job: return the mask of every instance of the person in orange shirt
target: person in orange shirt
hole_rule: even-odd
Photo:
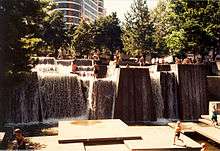
[[[177,125],[175,129],[175,134],[173,142],[173,145],[176,145],[176,139],[182,142],[183,144],[184,142],[181,138],[180,140],[180,135],[182,131],[183,133],[182,129],[183,131],[182,126],[180,121],[177,121]],[[184,146],[185,146],[185,145],[184,144]]]

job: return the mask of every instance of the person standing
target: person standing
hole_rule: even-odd
[[[120,61],[121,59],[121,55],[119,50],[116,50],[115,56],[115,60],[116,68],[119,68]]]
[[[99,66],[95,60],[94,65],[94,77],[97,78],[98,78],[99,68]]]
[[[211,114],[212,125],[217,126],[218,126],[218,122],[217,115],[218,110],[214,104],[212,107],[211,113],[212,115]]]
[[[181,139],[180,138],[181,131],[183,134],[183,131],[182,126],[180,121],[177,121],[177,125],[176,125],[174,138],[173,143],[173,145],[176,145],[176,139],[182,142],[183,143],[185,142]],[[184,146],[185,146],[185,145],[184,144]]]
[[[139,60],[139,64],[140,66],[144,66],[145,64],[145,59],[143,55],[142,55]]]

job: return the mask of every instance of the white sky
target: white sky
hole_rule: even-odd
[[[123,21],[124,19],[124,15],[128,10],[129,12],[130,7],[134,0],[104,0],[104,4],[107,12],[107,15],[112,13],[113,12],[117,12],[117,14],[120,20]],[[158,0],[147,0],[148,7],[150,10],[156,7]]]

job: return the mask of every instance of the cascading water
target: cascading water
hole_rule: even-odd
[[[109,80],[95,80],[92,86],[92,93],[91,106],[90,119],[108,119],[112,118],[112,114],[113,104],[115,97],[114,98],[115,94],[116,86],[114,82]]]
[[[41,98],[42,113],[43,119],[52,118],[60,118],[73,117],[71,118],[82,117],[88,119],[89,107],[89,92],[92,85],[93,79],[92,75],[93,66],[78,66],[78,75],[69,73],[71,72],[71,64],[72,60],[56,60],[54,67],[44,65],[44,70],[38,70],[39,87]],[[80,63],[86,63],[85,60],[80,60]],[[91,60],[87,60],[90,62],[85,65],[91,64]],[[47,72],[41,72],[45,70]]]
[[[171,119],[176,119],[179,117],[178,112],[177,93],[177,83],[175,75],[173,72],[168,72],[162,71],[164,72],[159,72],[153,71],[155,72],[151,72],[151,79],[153,96],[156,106],[157,116],[158,120],[162,118]]]
[[[5,110],[15,111],[4,115],[8,120],[10,122],[29,122],[43,120],[66,118],[77,118],[81,117],[85,119],[92,119],[115,118],[116,114],[115,110],[118,106],[116,98],[118,99],[119,78],[121,73],[121,69],[115,68],[115,64],[111,63],[108,67],[107,78],[97,79],[93,77],[93,66],[91,66],[91,59],[87,64],[85,59],[81,62],[87,66],[78,66],[78,75],[69,73],[71,72],[71,60],[54,60],[51,58],[41,58],[41,63],[36,66],[32,71],[36,71],[35,76],[29,77],[29,80],[21,86],[3,95],[7,96],[10,93],[13,97],[7,102],[1,102],[1,106],[9,106]],[[135,88],[135,95],[134,93],[135,101],[130,98],[127,98],[123,95],[119,97],[127,103],[127,99],[130,99],[130,103],[137,103],[133,106],[135,117],[134,118],[138,120],[147,120],[151,119],[148,115],[156,111],[156,116],[158,119],[163,118],[174,119],[178,118],[177,89],[177,84],[175,74],[172,72],[158,72],[154,71],[150,73],[151,77],[151,86],[145,76],[146,74],[150,74],[144,69],[130,68],[132,69],[125,69],[123,78],[128,78],[128,83],[123,84],[134,84],[129,89],[133,94]],[[151,88],[153,93],[153,100],[145,98],[151,97]],[[126,85],[119,90],[124,89],[127,95],[127,88]],[[146,105],[140,112],[139,114],[139,107]],[[127,72],[134,77],[128,77]],[[122,105],[126,111],[126,106]],[[141,116],[146,116],[146,118],[142,118]],[[149,92],[144,91],[149,89]],[[133,82],[129,83],[131,79]]]
[[[39,84],[39,89],[40,99],[42,111],[42,115],[43,119],[53,118],[57,118],[74,117],[85,115],[87,110],[87,99],[84,94],[81,80],[75,75],[63,75],[55,74],[43,75],[39,74],[38,76]]]
[[[33,121],[31,122],[38,121],[39,119],[38,109],[39,107],[39,94],[38,87],[37,74],[35,73],[29,73],[27,74],[22,74],[21,77],[16,77],[16,79],[20,79],[19,83],[14,83],[13,81],[13,85],[8,85],[0,88],[1,95],[0,100],[0,109],[1,113],[0,116],[0,120],[1,122],[12,123],[23,123]]]
[[[177,94],[177,83],[175,74],[172,72],[161,72],[161,74],[160,79],[161,77],[162,94],[164,102],[164,114],[163,114],[165,118],[176,119],[179,117],[178,112]]]
[[[90,90],[90,98],[89,96],[90,104],[90,119],[109,119],[114,118],[114,111],[116,98],[118,81],[119,77],[119,69],[115,68],[115,66],[114,65],[110,65],[108,68],[108,73],[106,78],[100,79],[94,79],[89,82],[91,83]]]
[[[70,74],[71,68],[71,61],[60,60],[56,61],[54,65],[48,65],[40,64],[35,68],[38,72],[39,89],[42,114],[43,119],[71,117],[83,116],[85,118],[96,119],[113,118],[115,97],[116,93],[116,82],[115,74],[113,74],[104,79],[97,79],[93,77],[93,66],[88,66],[88,65],[91,65],[91,62],[86,63],[85,60],[80,60],[80,63],[87,65],[85,66],[78,66],[78,71],[79,76],[74,74]],[[113,72],[116,71],[114,67]]]
[[[155,103],[157,118],[163,118],[164,103],[163,100],[161,91],[160,76],[160,72],[151,72],[150,75],[151,81],[152,91],[153,99]]]

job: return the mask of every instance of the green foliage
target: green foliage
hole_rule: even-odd
[[[48,0],[0,0],[0,9],[1,15],[0,14],[1,25],[3,21],[4,24],[0,34],[1,43],[0,47],[2,68],[4,73],[7,72],[11,72],[16,73],[22,71],[29,71],[31,67],[30,57],[38,53],[45,47],[57,48],[64,44],[63,38],[64,28],[64,24],[62,21],[62,15],[55,11],[53,11],[56,5],[52,1]]]
[[[155,21],[156,31],[155,36],[157,40],[157,46],[163,46],[159,49],[166,49],[166,48],[170,49],[169,54],[175,54],[183,50],[187,53],[188,52],[192,52],[190,53],[205,55],[211,50],[217,51],[219,46],[220,32],[220,1],[210,0],[203,1],[181,0],[171,1],[173,0],[169,0],[163,5],[159,5],[153,12],[154,16],[153,17]],[[158,15],[162,10],[164,15]],[[163,44],[160,43],[162,39]],[[161,32],[163,34],[157,34]]]
[[[147,5],[145,4],[144,0],[135,0],[133,5],[131,7],[131,11],[127,13],[124,25],[124,33],[122,39],[123,39],[124,49],[127,54],[133,55],[137,55],[141,53],[144,54],[149,54],[153,53],[155,49],[154,34],[155,30],[153,24],[153,22],[151,21]]]
[[[164,0],[160,0],[158,3],[157,7],[151,12],[151,18],[153,21],[155,30],[154,35],[154,42],[156,43],[155,50],[155,54],[158,56],[165,55],[169,54],[169,48],[167,48],[166,42],[164,37],[167,35],[168,29],[167,21],[165,17],[167,12],[166,10],[167,6],[167,2]]]
[[[93,39],[92,24],[90,23],[88,23],[83,20],[82,20],[78,26],[73,36],[73,46],[76,52],[77,53],[81,55],[84,54],[89,54],[89,53],[93,48]]]
[[[185,35],[185,34],[184,30],[179,30],[181,31],[172,31],[172,33],[166,36],[165,39],[166,39],[165,41],[167,45],[167,48],[169,48],[169,53],[173,55],[177,54],[180,51],[178,50],[184,49]]]
[[[101,48],[108,48],[112,53],[112,54],[114,53],[116,49],[122,49],[123,45],[122,44],[121,36],[122,32],[120,25],[120,23],[116,13],[112,13],[111,15],[104,17],[99,18],[98,20],[94,22],[94,26],[93,30],[94,36],[94,43],[96,47]]]
[[[111,15],[99,18],[94,22],[86,22],[82,20],[76,29],[75,33],[73,35],[73,39],[72,43],[77,53],[82,54],[80,55],[88,54],[94,49],[99,49],[106,48],[108,49],[113,53],[118,47],[119,49],[123,47],[122,45],[121,36],[122,32],[116,13],[112,13]]]

